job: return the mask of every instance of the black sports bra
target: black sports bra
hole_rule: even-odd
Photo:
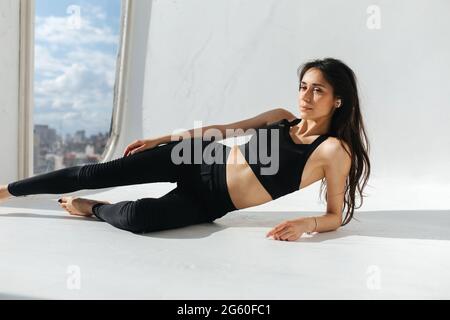
[[[310,144],[298,144],[293,141],[289,133],[290,127],[299,123],[302,119],[296,119],[290,122],[286,119],[281,120],[256,129],[256,132],[246,144],[239,145],[240,150],[258,179],[274,200],[285,195],[299,190],[301,179],[306,162],[313,151],[324,141],[330,136],[329,134],[321,135]],[[279,151],[278,153],[276,143],[273,151],[271,148],[273,141],[278,141]],[[265,128],[265,132],[260,130]]]

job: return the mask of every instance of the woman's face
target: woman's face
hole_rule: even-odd
[[[329,83],[324,78],[321,71],[316,68],[310,68],[304,75],[301,81],[298,101],[300,114],[300,118],[305,119],[314,119],[331,116],[335,109],[335,105],[339,99],[334,97],[333,93],[333,89]]]

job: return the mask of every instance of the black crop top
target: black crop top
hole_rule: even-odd
[[[258,179],[271,196],[273,200],[298,190],[299,188],[304,167],[309,157],[318,146],[329,137],[329,134],[321,135],[310,144],[298,144],[293,141],[289,133],[290,127],[299,123],[302,119],[296,119],[290,122],[286,119],[281,120],[256,129],[256,132],[246,144],[239,145],[240,150]],[[278,141],[279,151],[278,153],[276,143],[272,151],[273,141]],[[266,129],[266,131],[261,131],[261,129]]]

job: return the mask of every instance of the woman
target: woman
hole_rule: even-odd
[[[58,201],[71,215],[94,216],[118,228],[138,233],[174,228],[200,223],[211,222],[230,212],[262,204],[303,188],[322,179],[321,192],[325,179],[327,204],[326,214],[316,217],[303,217],[283,222],[266,234],[277,240],[295,241],[305,232],[324,232],[334,230],[348,223],[353,218],[356,188],[361,196],[370,174],[369,148],[361,114],[355,76],[352,70],[338,59],[327,58],[308,62],[297,70],[300,82],[298,99],[300,118],[282,108],[271,110],[252,118],[230,124],[205,127],[198,137],[193,129],[183,134],[193,138],[174,141],[168,136],[136,141],[127,147],[123,157],[109,162],[67,168],[8,184],[0,189],[0,201],[11,197],[45,193],[60,194],[85,189],[95,189],[154,182],[177,182],[177,187],[160,198],[145,198],[134,201],[125,201],[114,204],[82,198],[64,197]],[[216,151],[223,147],[223,163],[174,163],[175,150],[183,143],[189,143],[191,147],[200,141],[202,152],[212,145]],[[237,130],[244,131],[254,129],[258,132],[245,144],[231,147],[211,141],[205,132],[219,131],[223,137],[228,138],[227,132]],[[261,150],[271,148],[271,156],[275,155],[276,169],[264,167],[264,163],[255,154],[261,155]],[[270,139],[260,139],[262,130],[270,133]],[[343,222],[342,213],[346,207],[347,211]]]

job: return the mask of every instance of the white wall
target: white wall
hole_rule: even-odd
[[[287,108],[298,116],[296,68],[309,59],[331,56],[341,59],[353,69],[358,77],[362,110],[370,139],[372,167],[371,183],[377,192],[386,187],[374,181],[389,181],[390,186],[400,189],[413,185],[435,187],[438,194],[446,191],[437,185],[449,185],[450,173],[448,169],[450,148],[450,97],[447,90],[450,79],[450,43],[448,39],[450,28],[450,2],[443,0],[423,0],[371,1],[365,0],[339,1],[329,0],[317,2],[292,0],[278,0],[168,1],[154,0],[153,4],[144,91],[143,131],[145,137],[170,133],[177,128],[193,128],[195,120],[203,121],[204,125],[223,123],[240,120],[279,106]],[[366,12],[370,5],[379,5],[382,29],[368,29],[367,22],[372,15]],[[417,200],[403,205],[417,205]]]
[[[19,99],[18,95],[19,59],[19,1],[15,0],[1,0],[0,5],[0,110],[0,184],[9,182],[18,175],[17,161],[18,151],[17,145],[18,141],[17,135],[18,123],[18,109]]]
[[[128,57],[129,62],[128,79],[126,86],[125,100],[125,107],[122,127],[116,151],[114,157],[121,157],[126,146],[134,140],[142,138],[143,134],[142,127],[143,123],[142,119],[143,107],[143,90],[145,75],[145,68],[147,56],[147,48],[152,1],[143,0],[133,0],[131,18],[132,31],[130,38],[130,47]]]

